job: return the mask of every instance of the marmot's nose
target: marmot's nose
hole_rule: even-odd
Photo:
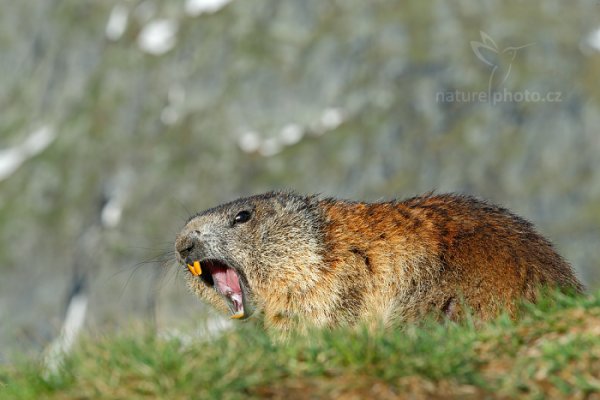
[[[196,243],[193,239],[188,236],[178,238],[175,245],[177,253],[179,254],[182,260],[185,260],[193,251]]]

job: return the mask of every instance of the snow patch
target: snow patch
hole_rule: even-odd
[[[280,136],[281,141],[284,145],[289,146],[296,144],[301,141],[304,135],[304,129],[300,125],[291,123],[286,125],[281,129]]]
[[[326,130],[332,130],[336,128],[343,123],[345,117],[343,111],[339,108],[329,108],[325,109],[321,117],[321,123],[322,127]]]
[[[56,137],[54,130],[47,126],[43,126],[35,131],[21,144],[8,149],[0,150],[0,182],[13,174],[24,162],[40,153],[48,147],[53,142]]]
[[[238,141],[238,145],[243,152],[248,153],[252,153],[257,152],[261,145],[261,139],[259,135],[255,132],[251,131],[247,131],[241,135]]]
[[[105,30],[105,34],[108,39],[112,41],[116,41],[120,39],[124,33],[126,29],[128,20],[128,12],[127,8],[120,4],[114,6],[109,17]]]
[[[88,303],[88,299],[87,295],[81,294],[73,297],[70,302],[67,311],[65,319],[60,335],[50,346],[46,354],[45,361],[47,369],[46,373],[49,375],[56,373],[62,364],[65,355],[68,354],[76,340],[83,326],[85,319]]]
[[[599,28],[588,35],[586,41],[588,46],[594,50],[596,51],[600,51],[600,28]]]
[[[150,22],[143,28],[138,37],[138,46],[145,52],[154,55],[161,55],[172,49],[176,43],[176,36],[178,29],[178,25],[176,21],[163,19]]]
[[[211,14],[215,13],[225,7],[232,0],[187,0],[185,4],[185,12],[189,15],[193,17],[198,16],[202,14]]]

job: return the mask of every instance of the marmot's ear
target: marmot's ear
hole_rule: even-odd
[[[255,205],[256,214],[258,219],[261,220],[265,218],[272,217],[280,213],[283,208],[279,201],[274,198]]]
[[[274,196],[273,207],[276,212],[295,212],[303,210],[309,207],[311,203],[312,197],[303,196],[297,195],[292,192],[283,192],[278,194],[275,198]]]
[[[275,201],[273,202],[275,210],[279,211],[280,210],[289,208],[290,203],[290,199],[288,195],[286,194],[281,194],[273,198]]]

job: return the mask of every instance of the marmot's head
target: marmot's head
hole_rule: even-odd
[[[192,217],[176,238],[175,247],[178,260],[184,267],[190,287],[200,297],[222,311],[231,312],[234,318],[246,318],[255,310],[260,310],[269,302],[285,302],[287,296],[298,295],[314,286],[317,281],[316,266],[320,265],[323,252],[322,228],[323,224],[317,198],[281,192],[273,192],[241,199],[207,210]],[[193,269],[194,262],[199,262],[201,272],[198,276]]]

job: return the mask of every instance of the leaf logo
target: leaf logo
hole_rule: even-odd
[[[511,46],[505,48],[501,50],[493,39],[486,33],[480,30],[481,42],[471,41],[470,44],[473,51],[479,60],[492,68],[488,84],[488,93],[491,92],[492,87],[499,87],[506,81],[510,74],[512,68],[512,64],[516,57],[518,50],[531,46],[536,43],[531,43],[517,47]]]

